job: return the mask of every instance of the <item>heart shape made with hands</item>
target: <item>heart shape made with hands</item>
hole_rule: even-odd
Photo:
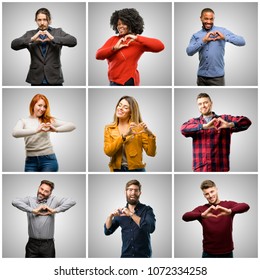
[[[125,214],[126,208],[125,207],[123,208],[119,208],[117,211],[120,217],[121,216],[126,216],[126,212]]]
[[[43,216],[52,215],[53,213],[49,207],[45,205],[42,205],[40,211],[39,210],[38,215]]]
[[[222,207],[218,205],[216,206],[212,205],[208,210],[207,214],[203,217],[206,218],[212,217],[214,218],[218,218],[222,216],[227,216],[228,214],[225,208]]]
[[[144,132],[145,131],[142,125],[140,124],[137,125],[133,127],[132,128],[132,132],[135,134],[140,134]]]
[[[214,31],[216,32],[210,32],[209,36],[213,41],[220,40],[221,37],[219,33],[217,32],[219,31]]]
[[[221,124],[220,120],[216,119],[214,119],[214,126],[217,130],[219,128]]]
[[[46,132],[50,131],[51,127],[50,128],[50,123],[42,123],[42,126],[41,131]]]
[[[47,34],[47,31],[40,30],[38,33],[38,35],[36,39],[38,41],[43,42],[41,43],[45,42],[50,41],[50,39]],[[41,36],[44,36],[44,38],[41,38]]]

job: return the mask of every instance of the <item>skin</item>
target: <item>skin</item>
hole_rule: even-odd
[[[119,102],[119,103],[116,109],[116,115],[119,121],[118,126],[119,131],[120,133],[123,137],[124,138],[128,136],[133,136],[144,132],[148,134],[149,135],[153,135],[153,134],[148,128],[146,124],[147,123],[142,122],[138,124],[134,122],[129,122],[131,115],[130,106],[127,100],[123,99]]]
[[[34,209],[33,209],[32,213],[38,216],[45,216],[52,215],[56,213],[55,209],[53,209],[44,204],[40,204],[38,208]],[[46,184],[43,184],[39,186],[37,193],[37,198],[40,202],[41,201],[45,199],[48,199],[52,192],[51,188],[50,186]]]
[[[208,218],[212,217],[217,218],[221,216],[226,216],[231,215],[232,211],[231,209],[228,209],[219,205],[220,201],[218,195],[218,191],[217,187],[213,186],[202,190],[204,196],[207,200],[208,202],[211,206],[205,211],[201,214],[201,217],[205,219]],[[215,211],[218,210],[217,212]]]
[[[137,39],[137,35],[133,34],[131,34],[129,29],[127,25],[126,25],[119,19],[117,24],[117,28],[119,33],[120,38],[121,37],[115,45],[114,44],[113,50],[116,51],[129,46],[131,43]]]
[[[37,15],[36,22],[38,26],[39,30],[32,38],[31,36],[31,42],[41,42],[52,41],[54,38],[47,30],[49,26],[50,22],[46,15],[41,13]],[[41,35],[46,35],[46,37],[45,39],[41,39],[39,36]]]
[[[114,217],[119,216],[124,216],[131,217],[134,222],[139,226],[140,224],[141,217],[137,216],[135,213],[135,208],[139,201],[139,200],[141,193],[141,192],[138,186],[134,185],[130,185],[126,190],[125,192],[126,196],[126,199],[128,203],[128,207],[120,208],[117,209],[110,213],[106,221],[106,228],[109,229],[112,225],[112,221]]]
[[[208,31],[206,35],[203,39],[203,42],[206,43],[211,42],[209,41],[225,40],[225,36],[219,31],[216,31],[212,32],[209,30],[213,27],[214,23],[215,16],[214,13],[210,12],[204,12],[200,18],[200,19],[205,30]]]
[[[46,105],[45,101],[43,99],[39,99],[37,103],[34,106],[34,112],[33,117],[35,118],[39,118],[43,116],[47,108]],[[50,123],[49,122],[47,123],[40,123],[38,127],[36,132],[38,133],[41,132],[56,132],[56,128]]]
[[[220,117],[218,118],[214,118],[206,124],[203,124],[203,129],[215,129],[220,132],[221,129],[225,129],[234,127],[234,123],[232,122],[228,122],[223,119]],[[199,111],[204,117],[208,117],[212,116],[212,106],[213,104],[208,97],[197,98],[197,103],[199,110]]]

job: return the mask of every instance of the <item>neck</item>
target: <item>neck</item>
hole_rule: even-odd
[[[202,117],[209,117],[213,116],[212,112],[211,112],[207,114],[202,115],[204,116]]]
[[[125,125],[128,125],[129,124],[129,120],[127,119],[119,119],[118,124],[119,125],[123,125],[121,126]]]
[[[131,205],[133,204],[128,204],[128,209],[132,212],[134,212],[135,208],[137,204]]]

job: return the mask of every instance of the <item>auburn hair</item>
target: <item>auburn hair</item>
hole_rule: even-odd
[[[41,123],[45,123],[52,122],[54,118],[54,117],[51,116],[50,111],[50,107],[49,102],[46,96],[42,94],[36,94],[32,99],[30,103],[29,109],[31,117],[32,116],[34,115],[34,107],[37,102],[41,99],[45,102],[46,107],[46,111],[44,113],[41,117],[39,117]]]

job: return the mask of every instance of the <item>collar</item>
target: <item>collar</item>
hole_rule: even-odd
[[[215,118],[220,116],[218,115],[214,112],[212,110],[212,118]],[[203,119],[204,119],[204,116],[201,114],[200,118]]]
[[[54,29],[50,26],[48,26],[47,31],[52,31]],[[37,32],[38,31],[41,29],[37,28]]]
[[[212,31],[215,26],[214,27],[214,23],[212,27],[211,28],[211,29],[208,30],[207,28],[206,30],[202,24],[202,30],[206,32],[208,32]]]
[[[140,207],[142,204],[141,205],[140,200],[136,205],[134,209],[136,210],[134,211],[138,211]],[[126,205],[126,208],[128,208],[128,202]]]

